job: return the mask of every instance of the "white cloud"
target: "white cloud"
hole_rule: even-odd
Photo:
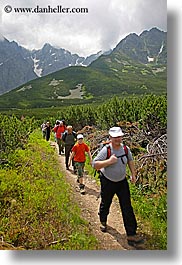
[[[90,1],[84,0],[61,0],[34,0],[30,1],[26,0],[1,0],[0,7],[1,34],[9,40],[15,40],[20,44],[30,49],[37,48],[41,48],[46,42],[66,49],[74,53],[85,56],[103,50],[107,50],[116,46],[119,41],[131,32],[140,33],[145,29],[149,29],[155,26],[163,30],[167,30],[167,17],[166,0],[150,0],[146,1],[142,0],[94,0]],[[54,8],[58,6],[73,8],[88,8],[88,13],[76,14],[64,13],[58,14],[52,13],[15,13],[14,11],[7,13],[3,10],[6,5],[12,6],[12,8],[25,7],[30,7],[34,8],[38,6],[42,8],[49,7]]]

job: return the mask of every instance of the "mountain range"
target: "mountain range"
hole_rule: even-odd
[[[85,59],[74,55],[62,49],[58,50],[63,54],[57,61],[58,55],[56,53],[57,49],[46,43],[40,51],[32,51],[31,56],[28,51],[12,42],[11,45],[14,45],[17,49],[21,49],[21,53],[24,54],[24,63],[28,64],[32,71],[32,76],[36,74],[30,81],[0,96],[0,103],[3,108],[15,107],[21,108],[44,107],[57,106],[71,104],[84,103],[103,100],[114,94],[122,96],[148,94],[152,93],[159,94],[166,93],[167,83],[167,33],[155,28],[143,31],[140,35],[132,33],[119,42],[113,50],[107,54],[97,54]],[[64,61],[60,58],[70,58],[70,66],[65,66]],[[62,67],[63,69],[56,71],[56,67]],[[87,64],[87,68],[82,66]]]
[[[14,41],[11,42],[4,37],[0,42],[0,95],[5,93],[29,81],[37,78],[43,76],[70,66],[79,66],[77,65],[87,66],[94,60],[98,58],[103,52],[99,51],[97,54],[93,54],[85,58],[61,48],[54,47],[47,43],[41,48],[43,49],[29,51]]]

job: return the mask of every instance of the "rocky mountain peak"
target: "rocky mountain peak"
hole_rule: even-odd
[[[155,28],[152,29],[143,31],[139,36],[135,33],[130,34],[120,41],[113,51],[112,50],[107,52],[100,51],[85,58],[75,54],[73,54],[69,51],[61,48],[55,47],[48,43],[45,43],[41,49],[31,51],[24,48],[14,41],[10,42],[1,35],[0,36],[0,95],[38,77],[44,76],[46,75],[71,66],[89,66],[91,63],[96,61],[103,54],[109,59],[110,54],[114,58],[115,54],[122,56],[134,63],[140,63],[145,64],[149,63],[149,58],[151,62],[163,64],[167,62],[167,33]],[[101,65],[103,64],[99,63],[97,64]]]

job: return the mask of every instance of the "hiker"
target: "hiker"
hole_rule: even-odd
[[[49,141],[50,137],[51,129],[50,123],[51,122],[47,121],[45,127],[44,131],[45,129],[45,135],[46,141]]]
[[[41,124],[42,136],[44,140],[46,137],[46,122],[45,121]]]
[[[124,225],[126,232],[127,236],[128,244],[133,245],[142,242],[142,239],[136,233],[137,228],[137,224],[136,220],[131,203],[129,187],[128,182],[126,178],[126,165],[128,164],[129,168],[131,172],[131,182],[134,183],[136,182],[136,176],[132,154],[128,146],[126,146],[127,150],[127,155],[124,149],[124,145],[122,143],[122,136],[124,135],[120,127],[113,127],[109,129],[110,142],[109,146],[104,146],[93,160],[92,166],[96,169],[99,170],[99,174],[101,186],[101,201],[99,209],[99,216],[101,224],[100,228],[102,232],[107,232],[107,219],[112,201],[115,194],[117,195],[122,213]],[[110,150],[110,154],[109,158],[107,158],[108,147]]]
[[[77,134],[74,130],[73,132],[73,128],[70,124],[69,126],[68,124],[67,129],[64,133],[63,132],[62,139],[65,145],[65,159],[66,169],[69,170],[69,164],[68,166],[69,160],[69,159],[72,148],[74,145],[76,141],[77,137]],[[76,173],[76,169],[74,164],[74,160],[72,158],[72,164],[74,171],[74,173]]]
[[[68,166],[70,166],[72,159],[74,159],[74,164],[76,168],[78,176],[77,182],[79,183],[79,186],[81,194],[84,194],[85,192],[85,188],[83,176],[86,157],[85,153],[87,153],[89,157],[91,165],[92,163],[92,157],[91,155],[89,146],[83,141],[83,136],[82,134],[78,134],[77,137],[77,142],[72,148],[72,152],[70,157]]]
[[[52,130],[54,133],[54,141],[57,142],[56,135],[56,131],[53,129],[60,124],[60,121],[58,120],[56,120],[56,122]]]
[[[56,143],[57,141],[59,155],[61,155],[61,153],[64,153],[64,143],[62,139],[62,136],[66,129],[66,127],[63,123],[62,121],[57,121],[58,124],[53,128],[53,130],[56,134]]]

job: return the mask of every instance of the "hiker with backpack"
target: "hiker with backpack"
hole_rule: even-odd
[[[77,134],[74,130],[73,132],[73,128],[70,124],[69,126],[68,124],[67,129],[64,133],[63,132],[62,139],[65,145],[65,159],[66,169],[69,170],[69,159],[72,148],[74,145],[76,141],[77,137]],[[76,169],[74,164],[74,160],[72,158],[72,164],[74,171],[74,173],[76,173]]]
[[[73,146],[71,155],[70,157],[68,166],[70,166],[72,159],[74,159],[74,164],[76,168],[78,176],[77,183],[78,181],[79,185],[80,193],[83,194],[85,193],[85,188],[83,176],[85,163],[86,159],[86,153],[88,154],[90,161],[91,165],[92,163],[92,157],[89,146],[83,141],[83,136],[82,134],[78,134],[77,137],[77,143]]]
[[[112,201],[115,194],[117,195],[122,213],[124,225],[126,231],[128,243],[131,245],[134,245],[142,242],[142,238],[136,234],[137,226],[137,222],[133,210],[131,203],[129,187],[128,182],[126,178],[126,167],[128,164],[131,174],[131,182],[134,183],[136,182],[136,176],[134,164],[131,151],[130,151],[129,147],[122,144],[122,136],[124,135],[120,127],[112,127],[109,131],[110,143],[102,148],[98,154],[93,160],[92,166],[97,170],[99,170],[99,175],[101,186],[101,201],[99,209],[99,216],[101,224],[100,228],[102,232],[107,232],[107,219]]]
[[[64,152],[64,143],[62,139],[62,136],[66,129],[67,129],[65,123],[64,125],[63,121],[57,121],[57,122],[54,128],[53,129],[54,133],[55,131],[57,146],[58,144],[58,150],[60,156],[62,152],[63,154]]]

